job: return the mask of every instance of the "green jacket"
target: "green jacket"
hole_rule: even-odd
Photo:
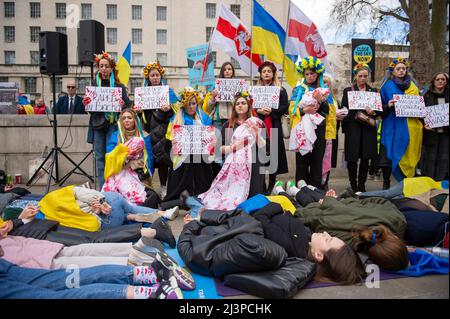
[[[340,201],[331,197],[325,197],[321,206],[319,203],[313,203],[304,208],[298,208],[295,214],[300,216],[304,224],[309,227],[314,232],[327,232],[332,236],[336,236],[352,246],[357,243],[352,235],[352,231],[382,224],[388,227],[396,235],[402,240],[406,229],[406,220],[403,214],[388,200],[374,197],[361,200],[353,198],[347,198]]]

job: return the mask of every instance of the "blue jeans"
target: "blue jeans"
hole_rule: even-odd
[[[365,192],[360,195],[360,197],[381,197],[387,199],[402,198],[404,197],[403,192],[404,182],[403,184],[403,181],[386,190],[375,191]]]
[[[194,218],[198,216],[198,214],[200,211],[204,206],[197,197],[189,196],[186,201],[186,207],[187,205],[190,209],[189,214]]]
[[[93,145],[97,168],[98,181],[99,189],[101,189],[104,183],[104,175],[105,161],[106,147],[109,140],[114,131],[114,125],[110,125],[106,128],[101,130],[97,130],[93,129]]]
[[[133,284],[133,266],[107,265],[71,270],[62,269],[56,270],[36,269],[20,267],[0,258],[0,298],[35,299],[125,299],[127,287]],[[71,288],[79,285],[79,288]]]
[[[158,210],[150,208],[129,203],[124,196],[118,193],[114,192],[103,192],[102,194],[105,196],[107,203],[111,205],[111,212],[108,216],[102,215],[102,229],[108,229],[123,225],[126,221],[127,214],[147,214],[154,213],[158,212]]]

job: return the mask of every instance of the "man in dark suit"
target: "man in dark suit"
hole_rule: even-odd
[[[60,97],[53,111],[57,114],[86,114],[85,109],[82,103],[82,98],[76,94],[77,88],[74,80],[70,80],[67,85],[67,90],[68,94]]]

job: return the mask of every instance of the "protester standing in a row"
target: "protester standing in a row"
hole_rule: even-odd
[[[395,104],[394,95],[419,95],[419,90],[414,80],[408,71],[409,67],[409,63],[407,59],[397,58],[390,63],[388,73],[381,88],[381,95],[384,112],[382,123],[380,152],[378,165],[383,168],[383,189],[390,189],[390,176],[391,172],[397,180],[401,180],[406,177],[414,177],[416,172],[416,167],[420,159],[423,133],[423,126],[421,120],[414,118],[397,117],[395,111]]]
[[[425,126],[423,141],[422,164],[422,175],[430,177],[438,181],[448,179],[449,171],[449,126],[433,129]],[[449,75],[443,72],[439,72],[434,75],[431,82],[429,90],[425,93],[424,97],[426,106],[431,106],[441,104],[449,103]]]
[[[349,110],[348,114],[342,122],[342,128],[345,135],[345,146],[344,151],[347,164],[349,179],[351,187],[354,192],[365,192],[365,184],[369,168],[369,160],[376,160],[377,152],[377,131],[375,118],[379,114],[368,107],[364,110]],[[370,77],[370,67],[366,64],[357,64],[353,70],[354,78],[352,86],[344,89],[341,106],[349,109],[348,96],[348,92],[353,91],[377,92],[377,89],[373,88],[368,84]],[[357,112],[363,112],[364,115],[372,118],[374,120],[363,122],[357,118]],[[360,160],[359,171],[358,175],[358,160]],[[373,127],[370,123],[374,123]]]

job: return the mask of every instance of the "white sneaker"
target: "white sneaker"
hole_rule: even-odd
[[[178,206],[174,206],[176,207],[164,211],[163,217],[169,220],[173,220],[178,216],[179,212],[179,208]]]
[[[297,184],[297,187],[300,189],[308,185],[307,184],[304,180],[299,180]]]
[[[161,200],[165,198],[167,194],[167,186],[161,186],[161,190],[160,194]]]

